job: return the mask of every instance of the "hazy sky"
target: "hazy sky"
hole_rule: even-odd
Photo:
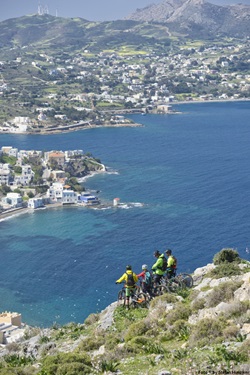
[[[57,15],[61,17],[80,17],[89,20],[101,21],[121,19],[133,12],[138,8],[142,8],[150,4],[163,2],[160,0],[40,0],[40,2],[36,0],[0,0],[0,21],[11,18],[13,18],[37,13],[39,3],[43,6],[48,6],[49,14],[53,15]],[[250,0],[210,0],[209,2],[222,5],[241,3],[250,5]]]

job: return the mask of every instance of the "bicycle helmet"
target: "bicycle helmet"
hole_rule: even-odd
[[[164,252],[167,252],[165,253],[171,255],[172,254],[172,250],[168,249]]]
[[[160,253],[157,249],[154,253],[154,256],[158,256],[156,257],[160,256]]]
[[[145,264],[142,265],[142,270],[144,270],[148,269],[148,266]]]
[[[131,265],[127,265],[126,268],[126,270],[132,270],[132,266]]]

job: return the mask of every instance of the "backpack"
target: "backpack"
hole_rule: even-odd
[[[174,263],[172,267],[175,269],[177,268],[177,258],[174,256],[172,256],[174,260]]]
[[[150,272],[148,271],[146,271],[145,276],[145,284],[149,286],[152,284],[152,276]]]
[[[133,278],[133,273],[129,274],[126,272],[127,277],[126,286],[130,287],[134,287],[135,285],[134,276]]]
[[[162,271],[166,271],[168,266],[168,262],[166,258],[165,257],[161,258],[163,259],[163,261],[161,269]]]

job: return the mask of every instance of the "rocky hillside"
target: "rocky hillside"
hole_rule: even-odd
[[[250,5],[239,4],[230,6],[221,6],[210,3],[203,0],[164,0],[162,3],[150,5],[142,9],[137,9],[136,12],[127,17],[126,19],[143,22],[158,22],[166,24],[171,32],[184,33],[190,36],[198,38],[207,37],[215,37],[219,35],[225,35],[237,37],[247,37],[250,33]]]
[[[83,324],[71,324],[61,327],[55,326],[49,329],[28,328],[26,334],[26,341],[8,345],[0,350],[0,375],[14,374],[67,375],[114,373],[133,375],[181,375],[250,373],[249,355],[250,349],[250,263],[240,259],[233,249],[224,249],[214,257],[214,262],[196,270],[193,275],[195,286],[191,289],[185,289],[173,294],[167,293],[151,300],[149,308],[142,308],[126,310],[115,302],[99,314],[91,314]]]

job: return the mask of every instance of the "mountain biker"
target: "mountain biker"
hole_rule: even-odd
[[[129,299],[131,295],[131,293],[133,293],[136,287],[136,283],[138,280],[138,278],[136,274],[132,271],[132,266],[127,264],[125,273],[116,281],[116,285],[117,284],[124,282],[125,282],[125,286],[126,300],[125,304],[128,308],[129,306]]]
[[[167,256],[167,275],[166,275],[168,279],[169,279],[175,276],[176,274],[177,260],[172,254],[172,250],[168,249],[165,252]]]
[[[142,267],[142,272],[138,274],[137,275],[138,278],[141,278],[141,282],[142,292],[145,293],[151,293],[152,285],[152,276],[149,270],[148,271],[148,266],[145,264],[143,264]]]
[[[162,268],[163,268],[164,258],[164,253],[161,254],[157,249],[154,253],[154,255],[157,259],[155,263],[153,264],[152,268],[154,276],[154,285],[158,285],[165,272]]]

